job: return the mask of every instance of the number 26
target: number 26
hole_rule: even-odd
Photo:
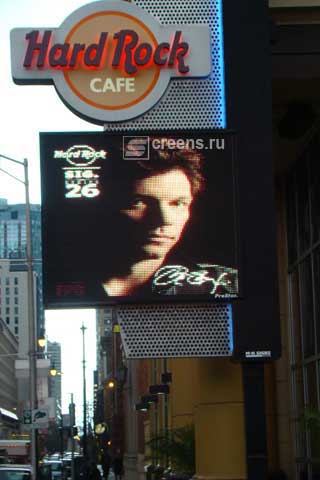
[[[66,188],[71,191],[66,193],[65,197],[68,198],[82,198],[80,197],[92,198],[98,196],[100,192],[96,185],[97,184],[91,183],[82,186],[78,184],[66,184]]]

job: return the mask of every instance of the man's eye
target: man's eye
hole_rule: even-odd
[[[130,208],[141,208],[145,206],[145,204],[142,199],[137,199],[133,201],[132,201],[130,205]]]
[[[175,201],[171,204],[178,207],[185,207],[189,206],[189,202],[186,200],[180,199]]]

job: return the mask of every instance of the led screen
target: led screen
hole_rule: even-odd
[[[235,136],[229,132],[212,131],[204,133],[151,133],[40,133],[43,226],[43,279],[44,303],[47,308],[100,306],[124,302],[221,300],[226,301],[239,297],[239,267],[237,219]]]

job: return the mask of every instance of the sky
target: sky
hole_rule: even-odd
[[[61,374],[62,384],[62,396],[63,412],[68,414],[68,408],[71,398],[71,393],[74,393],[74,402],[76,405],[76,416],[78,425],[82,423],[83,401],[83,336],[81,328],[83,324],[86,328],[84,335],[85,349],[85,372],[87,388],[86,391],[87,400],[92,406],[93,394],[93,371],[95,368],[95,350],[94,346],[96,341],[95,332],[95,321],[96,315],[94,309],[76,310],[51,310],[46,312],[46,334],[49,340],[59,342],[62,346],[61,358],[62,362],[62,370]]]
[[[58,27],[68,15],[78,8],[89,2],[78,0],[53,1],[49,0],[1,0],[0,7],[1,28],[0,33],[0,63],[1,67],[0,82],[1,116],[0,154],[21,161],[28,159],[29,169],[30,199],[32,203],[41,203],[39,153],[39,131],[100,131],[101,127],[85,122],[69,111],[59,98],[53,86],[19,86],[14,84],[11,75],[10,29],[21,27],[27,28]],[[80,328],[83,322],[87,328],[85,336],[86,348],[87,400],[92,402],[92,373],[95,366],[96,355],[95,342],[95,310],[51,311],[46,313],[46,331],[49,340],[61,342],[62,348],[62,379],[63,407],[65,414],[70,400],[70,393],[74,393],[78,417],[82,407],[82,334]],[[0,171],[0,198],[6,198],[9,204],[25,203],[25,190],[23,185]],[[23,167],[0,158],[0,167],[23,180]]]

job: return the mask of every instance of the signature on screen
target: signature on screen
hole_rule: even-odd
[[[204,265],[208,268],[201,268],[196,270],[192,270],[185,266],[179,265],[168,265],[160,268],[156,273],[153,280],[153,285],[158,286],[182,286],[186,283],[193,286],[200,286],[206,284],[211,284],[210,294],[215,294],[221,286],[222,287],[229,290],[232,284],[232,282],[229,277],[229,272],[225,271],[221,272],[221,270],[214,275],[210,270],[215,268],[215,265]],[[201,265],[197,266],[201,267]]]

